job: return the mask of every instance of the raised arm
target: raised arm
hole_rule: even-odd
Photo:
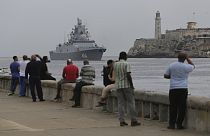
[[[186,57],[186,59],[187,63],[194,66],[195,69],[195,66],[191,59],[188,57]]]
[[[35,56],[41,60],[39,61],[43,61],[43,60],[40,55],[36,54]]]

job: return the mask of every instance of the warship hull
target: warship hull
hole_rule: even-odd
[[[52,51],[50,51],[50,56],[51,60],[65,60],[70,59],[78,61],[87,59],[90,60],[100,61],[102,57],[104,50],[105,49],[95,49],[91,50],[87,50],[76,52],[68,52],[64,53],[60,52],[60,53]]]

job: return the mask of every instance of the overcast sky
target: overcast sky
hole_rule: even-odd
[[[125,51],[127,52],[137,38],[154,38],[154,25],[155,13],[159,10],[161,14],[162,30],[164,34],[166,29],[186,28],[186,22],[191,21],[197,21],[199,27],[210,27],[210,0],[0,0],[0,57],[9,57],[15,55],[21,56],[24,54],[30,55],[36,53],[49,56],[49,51],[54,50],[59,43],[63,43],[66,35],[70,32],[76,23],[78,17],[82,19],[85,26],[86,24],[91,35],[91,39],[94,39],[99,45],[103,45],[108,49],[104,55],[118,55],[120,51]]]

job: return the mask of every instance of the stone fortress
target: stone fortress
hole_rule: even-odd
[[[161,34],[161,21],[160,12],[158,11],[156,12],[155,25],[155,38],[147,39],[144,38],[136,39],[134,43],[134,46],[129,49],[128,56],[130,57],[143,58],[143,57],[147,58],[158,57],[156,58],[167,57],[176,57],[176,53],[182,51],[186,52],[190,57],[201,58],[210,57],[210,28],[197,28],[196,26],[197,22],[188,22],[187,24],[187,28],[182,29],[182,28],[174,30],[166,30],[165,34]]]

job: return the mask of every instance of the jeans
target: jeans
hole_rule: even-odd
[[[20,89],[19,96],[25,96],[26,94],[26,81],[25,77],[21,76],[20,77],[20,81],[19,79],[20,85]]]
[[[117,94],[118,104],[119,120],[120,122],[124,122],[125,121],[124,117],[126,104],[127,104],[128,111],[130,115],[131,121],[131,122],[135,122],[137,121],[135,107],[134,89],[130,88],[119,88],[121,89],[117,89]]]
[[[73,91],[74,95],[73,93],[73,98],[75,101],[75,105],[80,106],[80,102],[81,92],[82,87],[88,85],[94,85],[92,84],[86,83],[82,81],[78,82],[77,82],[75,87]]]
[[[15,92],[17,85],[19,81],[19,77],[12,77],[11,82],[10,92],[11,91],[13,94]]]

